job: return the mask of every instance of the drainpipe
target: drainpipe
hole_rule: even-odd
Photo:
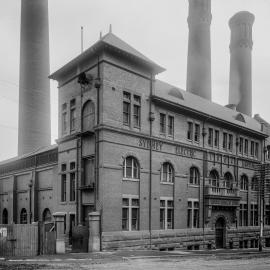
[[[205,120],[203,123],[202,133],[203,141],[203,183],[202,194],[203,200],[202,198],[203,212],[203,241],[203,245],[205,245],[205,210],[206,212],[205,205],[205,173],[206,175],[205,168],[205,162],[206,162],[205,158],[207,158],[205,148],[205,137],[207,134],[205,130]]]
[[[152,246],[152,214],[151,216],[152,212],[152,127],[154,119],[154,114],[152,111],[152,104],[153,86],[153,74],[151,74],[150,88],[149,107],[149,112],[150,130],[150,140],[149,159],[149,238],[150,250]]]

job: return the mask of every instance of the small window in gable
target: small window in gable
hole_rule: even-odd
[[[235,119],[244,123],[246,123],[244,116],[240,113],[236,115]]]

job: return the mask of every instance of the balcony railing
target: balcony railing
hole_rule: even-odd
[[[206,182],[205,187],[205,195],[223,196],[228,197],[239,197],[239,189],[235,187],[233,183],[230,183],[226,181],[224,181],[210,180]]]

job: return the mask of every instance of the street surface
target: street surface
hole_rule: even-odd
[[[17,270],[32,270],[36,269],[47,270],[55,269],[62,270],[98,269],[125,270],[131,269],[156,270],[172,270],[176,269],[187,270],[207,270],[211,269],[220,270],[227,270],[231,269],[236,270],[240,269],[249,270],[270,270],[270,252],[259,253],[256,251],[234,251],[212,251],[192,252],[178,251],[166,252],[140,251],[134,252],[130,251],[89,254],[72,254],[49,256],[40,256],[33,258],[18,258],[6,259],[0,262],[0,269]]]

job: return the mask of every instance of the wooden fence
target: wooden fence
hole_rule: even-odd
[[[15,256],[33,256],[38,255],[39,251],[39,229],[38,224],[12,224],[8,225],[0,225],[0,256],[6,257]]]

